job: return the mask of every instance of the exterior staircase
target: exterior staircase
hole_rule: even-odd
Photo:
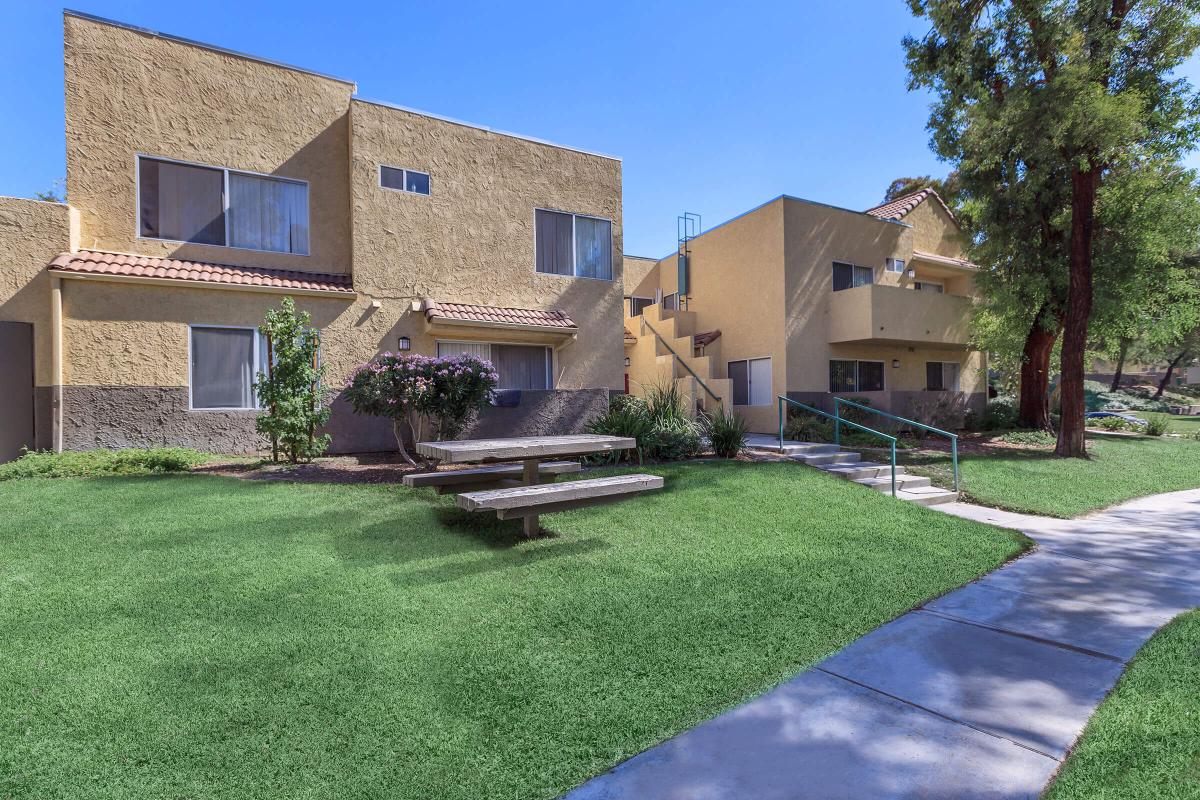
[[[685,399],[688,408],[711,410],[721,403],[728,405],[732,400],[732,383],[728,378],[714,378],[715,366],[712,356],[696,356],[692,337],[696,332],[696,313],[687,311],[663,309],[660,303],[645,308],[639,316],[624,316],[624,326],[638,342],[626,352],[631,358],[630,377],[632,394],[642,394],[647,387],[674,383]]]
[[[859,453],[846,451],[833,444],[784,441],[782,449],[777,438],[761,434],[751,434],[747,439],[747,448],[781,454],[785,457],[885,493],[891,493],[891,464],[862,461]],[[959,493],[932,486],[930,478],[908,474],[903,466],[896,466],[896,498],[926,506],[957,501]]]

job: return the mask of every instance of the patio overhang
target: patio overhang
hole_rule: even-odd
[[[578,327],[566,313],[558,310],[547,310],[486,306],[474,304],[454,303],[425,299],[422,303],[428,332],[439,337],[453,336],[470,339],[493,340],[499,335],[518,341],[556,345],[574,339],[579,331]]]

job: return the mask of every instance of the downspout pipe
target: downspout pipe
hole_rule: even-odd
[[[51,342],[51,448],[54,452],[62,452],[63,448],[63,352],[62,277],[51,276],[51,306],[50,310]]]

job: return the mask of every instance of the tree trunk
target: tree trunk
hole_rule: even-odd
[[[1166,387],[1168,386],[1174,370],[1184,358],[1188,355],[1188,351],[1184,350],[1177,355],[1169,364],[1166,372],[1158,385],[1156,392],[1153,396],[1154,399],[1160,399],[1164,393]]]
[[[1061,404],[1061,423],[1055,453],[1061,457],[1087,458],[1084,429],[1085,415],[1084,379],[1088,327],[1093,301],[1092,253],[1096,193],[1099,183],[1099,170],[1094,168],[1081,172],[1077,167],[1072,169],[1072,216],[1069,252],[1069,290],[1064,324],[1060,374]]]
[[[1120,347],[1113,378],[1110,388],[1114,392],[1119,390],[1121,379],[1123,376],[1123,366],[1126,359],[1128,348],[1130,344],[1130,340],[1123,336],[1120,340]]]
[[[1043,304],[1032,324],[1025,341],[1021,366],[1018,423],[1020,427],[1025,428],[1052,431],[1049,400],[1049,375],[1051,355],[1058,335],[1059,323],[1054,317],[1049,304]]]
[[[400,418],[393,418],[392,426],[394,435],[397,441],[399,453],[406,463],[414,467],[420,467],[417,463],[408,453],[404,443],[404,438],[401,429],[402,422],[408,423]],[[411,431],[411,423],[409,425]]]

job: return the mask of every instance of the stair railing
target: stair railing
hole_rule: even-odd
[[[721,404],[722,400],[704,381],[679,355],[652,325],[646,321],[644,315],[641,318],[641,324],[643,328],[647,328],[653,333],[656,338],[674,358],[704,390],[716,403]]]
[[[786,419],[785,410],[785,404],[796,407],[835,422],[835,442],[840,448],[840,425],[843,424],[887,440],[890,445],[891,495],[896,497],[896,463],[897,437],[869,428],[867,426],[833,415],[780,394],[778,398],[779,432],[780,452],[783,453],[784,441],[784,432]]]
[[[886,412],[849,400],[839,397],[834,397],[835,415],[838,419],[835,426],[842,422],[849,424],[849,420],[842,417],[840,412],[841,406],[846,405],[940,435],[948,437],[951,443],[953,474],[953,490],[958,492],[960,479],[958,456],[958,435],[944,430]],[[840,437],[835,430],[835,441],[840,441]]]

